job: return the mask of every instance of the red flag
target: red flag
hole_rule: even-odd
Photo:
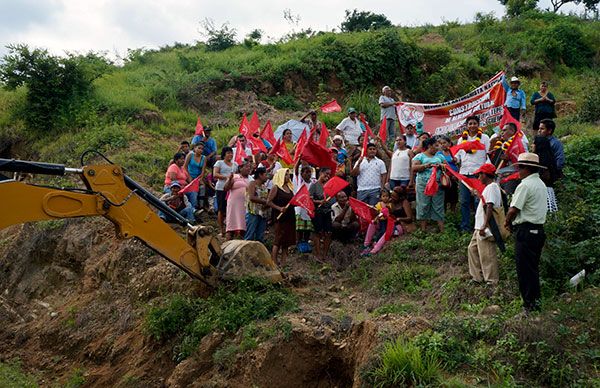
[[[333,160],[333,154],[331,150],[309,139],[305,146],[303,150],[302,157],[306,161],[314,166],[321,167],[326,167],[330,168],[333,173],[337,167],[337,162]]]
[[[506,183],[512,180],[516,180],[521,178],[519,178],[519,173],[518,171],[502,179],[500,182],[502,184]]]
[[[503,109],[503,114],[501,120],[499,124],[500,129],[502,129],[506,123],[512,123],[516,125],[517,131],[521,130],[521,123],[512,116],[506,106],[504,106]]]
[[[325,124],[326,123],[322,123],[320,136],[319,139],[318,143],[324,147],[327,147],[327,141],[329,137],[329,132]]]
[[[323,189],[326,197],[333,198],[337,193],[341,191],[349,185],[349,182],[337,176],[333,176],[323,185]]]
[[[247,156],[244,148],[241,144],[239,140],[240,139],[237,139],[236,144],[236,148],[234,157],[234,161],[239,165],[241,165],[243,161]]]
[[[260,152],[265,152],[266,154],[267,150],[266,147],[260,138],[255,137],[252,135],[246,138],[251,147],[253,155],[255,155]]]
[[[274,146],[271,148],[270,153],[274,154],[278,156],[287,164],[293,164],[293,161],[286,146],[285,146],[282,141],[282,137],[276,141]]]
[[[459,144],[450,147],[450,151],[452,156],[456,156],[454,155],[460,150],[470,151],[473,150],[485,150],[485,146],[481,141],[475,140],[473,141],[465,141]]]
[[[387,118],[384,116],[381,124],[379,130],[379,138],[381,139],[382,143],[385,143],[387,140]]]
[[[437,166],[433,166],[432,169],[431,173],[430,178],[429,178],[425,188],[424,193],[427,196],[433,196],[438,192],[439,186],[437,180]]]
[[[303,130],[302,134],[299,139],[296,146],[294,157],[293,159],[294,163],[298,161],[302,153],[307,142],[307,139],[306,130]]]
[[[250,132],[250,129],[249,124],[247,120],[246,114],[244,112],[242,119],[241,124],[240,122],[239,133],[240,133],[247,137]]]
[[[390,215],[388,215],[385,233],[385,241],[389,241],[392,238],[395,227],[395,218]]]
[[[258,117],[256,111],[253,111],[250,121],[248,125],[249,130],[249,134],[253,134],[258,132],[260,127],[260,125]]]
[[[362,147],[361,156],[366,156],[367,152],[368,145],[369,141],[369,130],[363,132],[363,142]]]
[[[341,112],[341,106],[337,103],[336,99],[333,99],[332,101],[321,106],[320,109],[323,113],[340,112]]]
[[[473,189],[477,191],[480,198],[482,198],[482,194],[485,187],[477,178],[469,178],[457,172],[450,168],[446,168],[446,172],[449,173],[465,184],[468,188]]]
[[[294,195],[288,204],[301,207],[305,209],[310,217],[312,218],[316,215],[314,213],[315,207],[314,209],[314,204],[309,194],[307,185],[303,185]]]
[[[198,115],[195,131],[195,135],[205,136],[204,129],[199,116]]]
[[[199,190],[200,176],[198,176],[185,186],[181,189],[180,188],[179,194],[184,194],[190,192],[198,192]]]
[[[272,147],[275,145],[276,141],[270,120],[268,120],[260,134],[260,137],[268,141]]]
[[[374,208],[367,204],[359,200],[352,197],[348,197],[349,204],[355,214],[360,218],[364,220],[369,223],[375,218],[377,212]]]

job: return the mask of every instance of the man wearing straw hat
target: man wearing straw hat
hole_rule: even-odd
[[[540,296],[539,264],[541,253],[546,237],[543,225],[546,221],[547,207],[547,187],[540,178],[539,171],[544,167],[540,165],[538,155],[533,153],[523,153],[518,156],[517,166],[521,182],[517,187],[512,198],[509,210],[506,216],[505,226],[513,232],[515,239],[515,259],[520,291],[523,301],[525,312],[527,314],[532,311],[539,310]]]

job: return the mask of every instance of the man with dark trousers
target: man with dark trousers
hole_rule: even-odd
[[[538,155],[533,153],[523,153],[518,156],[517,166],[521,182],[515,190],[506,218],[505,226],[513,232],[515,239],[515,259],[520,291],[523,301],[525,314],[539,310],[541,294],[540,290],[539,267],[540,258],[546,237],[543,226],[546,221],[547,209],[547,187],[540,178],[539,171],[544,167],[540,165]]]

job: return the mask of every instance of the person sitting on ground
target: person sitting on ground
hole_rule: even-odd
[[[246,211],[246,191],[249,181],[248,177],[252,166],[251,162],[245,161],[239,166],[237,174],[231,174],[227,180],[224,187],[224,191],[228,192],[226,212],[226,240],[237,239],[242,239],[246,230],[246,221],[245,217]]]
[[[170,192],[170,187],[172,182],[177,181],[180,185],[180,187],[184,187],[190,180],[189,174],[187,172],[183,167],[185,162],[186,155],[179,152],[174,155],[172,164],[170,164],[165,174],[164,189],[164,193]]]
[[[332,238],[339,241],[346,243],[353,241],[359,230],[360,226],[356,215],[349,205],[348,196],[343,190],[336,194],[336,203],[332,205]]]
[[[375,205],[378,201],[382,190],[386,182],[387,170],[384,162],[375,156],[377,152],[377,146],[370,142],[367,146],[366,156],[361,156],[351,171],[351,176],[357,176],[357,198],[362,201],[370,205]]]
[[[434,166],[442,166],[445,162],[443,157],[437,155],[436,140],[430,138],[423,141],[424,152],[420,153],[413,158],[413,169],[416,173],[416,202],[417,218],[420,222],[420,227],[424,232],[426,229],[427,221],[430,220],[437,222],[439,231],[443,233],[444,227],[444,191],[440,189],[432,196],[425,195],[425,188],[430,177]],[[442,173],[438,167],[436,179],[439,182]]]
[[[534,93],[531,98],[530,103],[535,106],[534,120],[533,125],[533,130],[538,131],[540,122],[545,119],[552,119],[556,117],[555,108],[556,100],[552,93],[548,91],[548,85],[546,81],[542,81],[540,86],[540,90]]]
[[[173,181],[169,186],[169,192],[164,194],[160,198],[160,200],[173,210],[185,218],[191,223],[195,222],[192,206],[185,195],[178,193],[181,189],[181,184],[177,181]],[[173,217],[159,210],[159,217],[166,222],[178,222]]]
[[[213,178],[218,180],[215,185],[217,205],[218,210],[217,217],[217,221],[223,237],[225,236],[225,218],[227,205],[225,185],[230,176],[237,171],[238,165],[233,160],[233,151],[231,147],[223,147],[221,151],[221,160],[216,162],[213,168]]]
[[[384,142],[381,144],[384,150],[390,159],[391,161],[389,173],[389,186],[391,190],[398,186],[403,186],[407,187],[411,182],[411,162],[414,155],[412,151],[406,145],[406,135],[400,135],[396,137],[395,149],[392,153]]]
[[[243,239],[263,242],[268,219],[270,216],[270,209],[267,204],[267,200],[269,191],[266,187],[265,184],[268,179],[267,172],[264,167],[259,167],[255,170],[254,179],[248,185],[246,192],[246,203],[247,207],[246,220],[246,233]]]
[[[313,241],[315,249],[315,256],[318,261],[325,262],[327,257],[331,240],[332,225],[331,212],[331,207],[334,199],[326,198],[323,186],[331,178],[331,169],[327,167],[320,168],[318,180],[310,186],[309,193],[314,203],[315,209],[315,214],[313,220],[313,229],[314,227]]]
[[[348,117],[344,118],[336,127],[336,134],[343,136],[347,147],[349,152],[352,153],[352,151],[355,147],[359,146],[359,137],[363,132],[360,120],[358,118],[356,109],[352,107],[348,109]]]
[[[395,139],[396,135],[396,129],[395,131],[396,123],[396,101],[392,97],[392,89],[388,86],[384,86],[382,89],[382,94],[379,98],[378,102],[380,107],[380,120],[386,120],[387,135],[387,139]]]
[[[200,142],[204,143],[203,155],[213,164],[216,162],[217,148],[217,144],[215,139],[212,136],[211,138],[212,130],[210,127],[204,127],[204,136],[200,135],[195,135],[192,140],[192,144],[196,144]]]
[[[494,181],[496,176],[496,169],[494,165],[490,163],[486,163],[474,172],[478,177],[479,181],[485,186],[482,196],[485,200],[485,205],[479,200],[475,216],[475,229],[468,247],[468,258],[469,272],[473,281],[478,283],[483,282],[490,285],[497,285],[499,279],[497,249],[495,241],[489,226],[493,217],[494,209],[499,209],[503,212],[500,186]]]
[[[526,95],[524,91],[520,89],[520,80],[515,76],[512,77],[509,84],[506,79],[506,75],[502,75],[502,85],[506,93],[506,96],[504,106],[506,106],[511,115],[518,121],[520,121],[521,115],[525,115],[526,105]]]
[[[374,206],[378,213],[377,215],[368,225],[363,244],[363,249],[362,254],[367,255],[371,253],[373,240],[379,241],[385,232],[390,208],[390,193],[386,190],[382,190],[379,202]]]
[[[275,233],[271,255],[273,261],[281,267],[285,265],[288,254],[288,248],[296,244],[295,221],[295,214],[293,206],[289,206],[289,202],[293,198],[294,192],[294,188],[291,179],[291,170],[287,168],[280,168],[275,174],[273,178],[273,186],[269,193],[267,204],[274,210],[273,215],[275,227]]]
[[[188,173],[192,181],[198,177],[199,183],[199,190],[189,193],[193,195],[191,195],[190,201],[195,210],[198,208],[198,199],[200,188],[203,184],[203,178],[205,173],[206,167],[206,159],[203,154],[204,144],[202,141],[192,146],[193,151],[187,154],[184,164],[184,168]]]
[[[398,231],[398,235],[415,232],[416,228],[414,221],[414,215],[408,196],[407,188],[403,186],[401,186],[394,188],[391,193],[389,207],[391,216],[394,217],[396,225],[396,230]]]

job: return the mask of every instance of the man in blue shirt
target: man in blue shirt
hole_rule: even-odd
[[[506,75],[502,75],[502,85],[506,92],[506,96],[505,105],[511,114],[516,120],[520,120],[520,117],[522,113],[524,114],[526,107],[526,95],[523,90],[519,89],[520,85],[520,80],[516,77],[512,77],[509,84],[506,79]]]
[[[543,119],[540,123],[538,133],[541,136],[548,138],[549,142],[554,158],[556,165],[557,172],[561,177],[565,161],[564,151],[562,143],[555,137],[553,135],[556,125],[554,121],[550,119]]]
[[[205,136],[199,135],[195,135],[192,140],[192,145],[203,141],[205,145],[204,146],[203,155],[209,160],[214,159],[216,155],[217,149],[217,145],[215,139],[211,137],[212,128],[206,127],[204,131]]]

